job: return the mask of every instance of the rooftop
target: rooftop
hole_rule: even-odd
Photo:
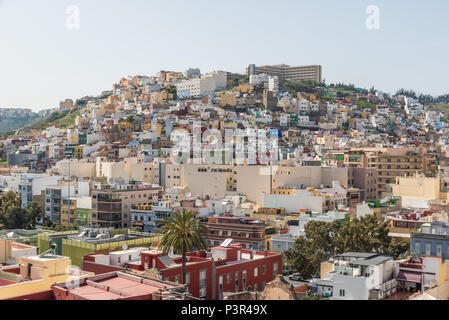
[[[136,297],[148,296],[157,291],[168,289],[172,289],[180,287],[160,281],[141,277],[120,272],[114,272],[92,277],[87,279],[83,279],[79,287],[72,289],[66,287],[64,283],[54,285],[70,292],[71,294],[87,300],[115,300]]]

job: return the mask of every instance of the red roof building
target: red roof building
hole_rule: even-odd
[[[193,297],[211,300],[223,299],[224,292],[262,291],[266,284],[275,279],[278,274],[282,274],[282,258],[281,254],[264,251],[244,250],[241,244],[231,243],[226,246],[217,246],[208,251],[187,253],[186,280],[189,292]],[[140,251],[140,261],[130,261],[122,267],[116,265],[107,259],[107,255],[88,255],[84,257],[83,270],[99,274],[126,268],[131,269],[136,273],[157,275],[160,280],[176,283],[182,283],[182,256],[174,255],[164,256],[161,251],[156,250]]]

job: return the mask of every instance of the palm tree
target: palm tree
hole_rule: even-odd
[[[193,249],[199,250],[208,248],[203,237],[206,235],[206,225],[200,224],[200,220],[196,217],[198,213],[194,213],[183,208],[182,212],[176,211],[173,214],[171,218],[164,219],[160,232],[163,236],[160,242],[159,247],[162,251],[164,255],[168,254],[172,249],[174,253],[182,255],[182,284],[186,283],[186,253],[195,250]]]

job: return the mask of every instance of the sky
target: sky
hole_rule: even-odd
[[[327,83],[343,82],[366,88],[373,86],[386,92],[395,93],[400,87],[434,95],[449,93],[446,77],[449,73],[448,51],[449,47],[449,0],[416,0],[275,0],[168,0],[0,0],[0,107],[30,108],[36,110],[58,107],[61,100],[99,94],[127,75],[154,75],[161,70],[183,71],[190,67],[200,68],[203,73],[220,70],[243,73],[248,64],[264,65],[285,63],[293,66],[319,64],[323,66],[323,77]],[[367,23],[376,17],[366,11],[371,4],[379,9],[378,29],[367,29]]]

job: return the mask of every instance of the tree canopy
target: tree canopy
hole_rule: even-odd
[[[37,221],[43,216],[42,211],[38,205],[34,202],[30,204],[29,208],[26,209],[21,207],[21,199],[20,195],[14,192],[10,191],[0,196],[0,224],[3,228],[8,229],[25,229],[30,230],[34,229]]]

